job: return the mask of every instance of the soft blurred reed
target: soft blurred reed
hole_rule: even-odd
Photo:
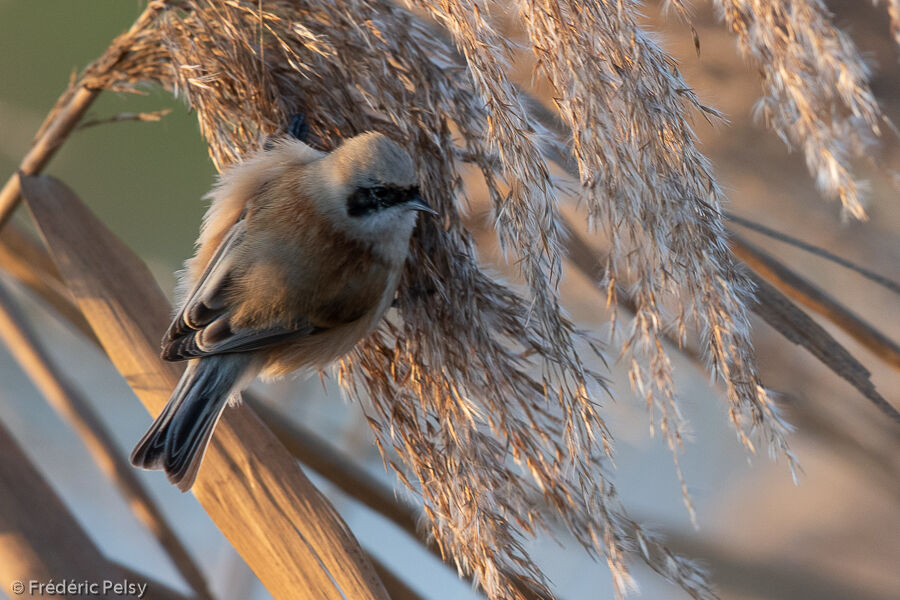
[[[746,310],[754,289],[729,251],[722,214],[723,194],[689,127],[693,115],[718,116],[695,96],[670,59],[639,24],[637,2],[516,1],[540,74],[552,84],[567,136],[558,136],[538,124],[508,75],[510,43],[490,22],[491,3],[472,0],[413,1],[411,6],[449,31],[452,45],[416,14],[386,1],[176,0],[156,3],[152,17],[121,38],[114,64],[95,64],[85,75],[91,89],[133,91],[157,83],[185,100],[196,112],[214,164],[222,169],[281,130],[292,114],[303,111],[312,125],[312,143],[327,150],[354,133],[378,128],[407,146],[415,158],[426,199],[443,214],[442,223],[422,222],[397,302],[397,314],[339,366],[343,389],[365,407],[382,452],[404,483],[421,497],[438,547],[493,598],[522,598],[525,590],[551,597],[542,573],[523,548],[524,538],[558,518],[590,553],[608,562],[620,596],[633,586],[628,561],[637,557],[697,598],[714,597],[703,571],[669,552],[628,517],[609,477],[611,442],[598,401],[609,392],[603,378],[585,365],[597,343],[576,330],[561,310],[556,286],[561,275],[561,192],[548,160],[571,147],[590,220],[613,243],[605,278],[612,305],[619,285],[627,285],[635,313],[622,348],[635,390],[641,393],[676,457],[684,426],[663,339],[673,331],[678,340],[695,331],[712,374],[725,386],[738,436],[751,450],[759,439],[769,451],[793,461],[785,437],[788,430],[757,375]],[[785,140],[801,146],[822,187],[840,196],[849,214],[863,216],[847,160],[882,119],[852,43],[833,27],[819,1],[808,0],[781,11],[759,2],[721,2],[725,19],[751,57],[765,65],[763,115]],[[477,165],[490,193],[497,236],[510,259],[517,263],[527,288],[519,294],[481,270],[459,212],[466,196],[459,170],[462,162]]]

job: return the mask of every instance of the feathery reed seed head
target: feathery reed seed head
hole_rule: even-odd
[[[723,197],[705,157],[697,149],[689,123],[692,111],[717,116],[698,100],[667,55],[638,24],[636,1],[515,0],[540,72],[552,84],[560,116],[571,131],[571,140],[560,140],[534,122],[507,74],[510,42],[492,26],[485,0],[413,0],[409,3],[447,29],[453,42],[444,41],[422,19],[386,0],[226,0],[173,0],[158,3],[158,15],[149,25],[122,38],[123,54],[113,75],[95,85],[125,91],[151,82],[170,90],[195,110],[213,162],[221,169],[257,147],[299,110],[309,117],[312,144],[329,150],[346,136],[378,129],[411,150],[425,198],[443,217],[420,221],[397,302],[398,312],[338,365],[339,380],[346,393],[366,407],[379,448],[405,485],[421,497],[435,541],[462,572],[472,573],[491,598],[552,597],[542,573],[523,547],[524,539],[557,518],[589,553],[607,560],[620,596],[633,586],[626,562],[637,557],[697,598],[715,597],[701,569],[672,553],[625,515],[607,471],[611,442],[595,398],[606,389],[604,379],[587,368],[577,349],[587,341],[561,310],[556,286],[561,274],[559,193],[547,158],[570,143],[590,219],[613,241],[606,282],[612,296],[619,281],[633,286],[637,311],[623,347],[635,389],[642,393],[675,454],[684,428],[662,335],[671,324],[682,338],[692,326],[698,330],[713,373],[725,384],[735,426],[748,447],[754,435],[787,456],[786,430],[757,375],[745,307],[753,290],[728,250],[721,209]],[[831,28],[818,1],[793,2],[791,11],[748,0],[717,1],[746,51],[766,64],[763,112],[778,132],[805,150],[810,167],[853,215],[862,213],[839,141],[861,120],[874,129],[880,116],[864,85],[865,72],[844,35]],[[458,213],[464,195],[458,160],[477,165],[488,187],[501,246],[519,264],[527,289],[520,295],[479,268],[472,240]],[[828,41],[818,56],[773,37],[788,23],[801,35]],[[847,108],[847,118],[816,117],[817,107],[839,103]],[[800,66],[829,76],[820,82],[790,72]]]

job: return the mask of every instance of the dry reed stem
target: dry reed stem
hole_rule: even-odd
[[[290,418],[251,393],[246,393],[244,399],[293,456],[326,479],[344,493],[358,501],[392,522],[412,537],[422,540],[417,525],[420,516],[419,511],[409,504],[399,500],[392,490],[342,454],[340,450],[299,424],[293,423]]]
[[[83,129],[100,125],[115,123],[132,121],[147,122],[158,122],[166,115],[171,112],[170,108],[156,111],[136,113],[126,112],[120,113],[107,118],[100,119],[96,119],[80,122],[77,129]]]
[[[342,457],[338,451],[310,432],[290,423],[288,419],[250,393],[245,393],[245,399],[292,455],[350,496],[394,523],[422,543],[425,548],[440,556],[417,531],[418,513],[409,505],[399,502],[391,490],[347,459]],[[46,290],[65,287],[49,255],[14,224],[9,224],[0,234],[0,266],[30,290],[43,297]],[[50,305],[69,325],[74,327],[103,352],[103,347],[65,289],[65,294],[53,295]],[[409,590],[382,564],[375,562],[374,556],[368,555],[392,599],[417,597]],[[6,260],[20,257],[12,248],[24,248],[38,271],[23,278],[19,260]],[[31,377],[49,381],[50,387],[65,388],[62,374],[55,374],[57,383],[35,372]],[[0,297],[0,338],[13,339],[6,332],[2,309],[4,305]],[[14,318],[15,328],[20,329],[25,320],[19,316]],[[7,343],[11,347],[25,347],[25,344]],[[45,371],[50,363],[46,361],[44,367],[36,370]],[[162,547],[175,559],[167,545]],[[117,461],[128,463],[120,456]],[[34,341],[31,346],[37,349]]]
[[[196,111],[214,163],[222,169],[282,128],[292,113],[304,111],[312,123],[313,143],[327,149],[349,134],[377,128],[406,144],[416,158],[423,190],[445,218],[441,225],[423,222],[413,242],[410,264],[397,303],[399,313],[341,364],[339,379],[350,397],[366,401],[371,423],[385,457],[408,487],[422,496],[435,539],[463,573],[472,573],[492,598],[521,598],[514,581],[526,581],[539,594],[549,594],[539,569],[524,551],[521,540],[547,524],[525,500],[539,494],[586,549],[609,563],[619,596],[631,586],[626,557],[639,557],[696,597],[713,597],[701,571],[670,554],[635,528],[620,504],[608,476],[609,439],[594,398],[605,384],[586,370],[575,347],[591,345],[560,312],[556,288],[560,266],[556,184],[545,167],[564,141],[573,141],[582,190],[593,219],[614,241],[608,272],[610,296],[620,281],[633,281],[637,315],[624,346],[636,388],[644,394],[675,454],[681,441],[681,422],[668,356],[661,341],[672,323],[678,340],[696,323],[713,372],[722,379],[731,402],[731,416],[745,445],[758,435],[770,449],[790,456],[784,438],[787,429],[759,381],[749,337],[747,306],[753,288],[727,249],[720,193],[704,156],[696,148],[688,119],[701,105],[667,57],[637,24],[637,2],[518,1],[541,70],[554,85],[566,130],[558,137],[532,121],[519,94],[506,78],[503,55],[508,42],[492,28],[485,0],[417,1],[448,28],[466,63],[414,16],[384,0],[306,1],[177,0],[129,38],[128,48],[94,85],[124,91],[155,82],[184,98]],[[529,286],[520,296],[481,272],[458,211],[464,192],[454,162],[460,156],[480,167],[491,196],[499,235]],[[864,98],[841,98],[865,111]]]
[[[44,135],[38,136],[32,146],[19,165],[19,171],[28,174],[38,174],[52,157],[99,94],[100,90],[95,90],[79,87],[67,99],[67,104],[45,121],[46,127]],[[0,227],[6,224],[19,204],[20,196],[19,179],[14,173],[0,190]]]
[[[836,374],[852,384],[861,394],[872,402],[895,426],[900,425],[900,413],[883,398],[871,381],[869,371],[848,352],[825,330],[764,279],[758,277],[754,279],[758,289],[755,313],[789,340],[804,347]],[[895,436],[900,440],[900,428],[895,430]]]
[[[310,432],[297,425],[251,393],[245,393],[244,398],[270,429],[296,458],[348,495],[381,515],[422,543],[424,548],[443,560],[440,552],[423,534],[417,524],[422,518],[422,514],[410,505],[397,499],[394,492],[347,459],[341,456],[341,452]],[[567,234],[564,240],[568,259],[589,278],[596,278],[599,262],[584,241]],[[36,294],[45,288],[61,285],[58,272],[44,249],[38,246],[36,256],[40,265],[50,260],[50,268],[39,269],[40,282],[31,277],[21,282]],[[89,338],[103,351],[102,347],[67,294],[50,305],[76,329],[81,324],[88,328]],[[681,348],[700,370],[706,372],[700,357]],[[519,589],[526,598],[537,598],[526,587]],[[2,236],[18,229],[13,225],[8,225]],[[24,232],[16,232],[24,236],[29,245],[34,245]],[[619,301],[626,301],[626,295],[620,294]]]
[[[826,250],[784,233],[765,226],[760,223],[732,214],[728,214],[728,221],[739,225],[768,237],[803,250],[809,253],[844,267],[859,274],[873,282],[895,293],[900,294],[900,283],[864,267]]]
[[[99,342],[78,308],[74,304],[68,290],[62,281],[52,259],[47,252],[33,236],[14,223],[9,223],[0,230],[0,265],[6,273],[21,282],[57,311],[66,321],[87,338],[99,346]]]
[[[368,507],[393,523],[422,544],[425,549],[446,563],[446,558],[417,524],[422,522],[424,515],[405,501],[399,500],[393,490],[383,484],[343,455],[340,450],[301,426],[292,422],[289,418],[254,396],[245,394],[245,400],[293,455],[308,467],[314,470],[347,495]],[[520,585],[519,592],[526,598],[537,600],[538,596],[532,593],[525,585]],[[515,576],[511,573],[510,578],[515,580]]]
[[[553,285],[557,248],[541,224],[554,210],[550,201],[532,208],[522,174],[541,179],[543,159],[515,132],[500,132],[522,147],[507,148],[514,158],[496,174],[493,137],[484,101],[469,83],[468,72],[452,62],[453,51],[435,40],[413,16],[387,2],[266,2],[261,13],[256,3],[235,0],[223,3],[180,2],[178,11],[168,11],[141,38],[105,85],[120,90],[155,81],[185,98],[196,111],[214,161],[220,167],[233,162],[282,127],[292,113],[303,109],[312,123],[312,143],[330,149],[342,135],[377,128],[411,147],[427,199],[445,215],[441,228],[425,222],[413,242],[411,264],[397,302],[402,321],[389,322],[341,364],[340,378],[348,394],[371,405],[370,420],[388,461],[410,488],[422,495],[438,546],[495,598],[522,598],[518,585],[524,582],[537,594],[548,595],[541,573],[524,551],[520,541],[543,525],[544,517],[533,512],[525,498],[541,495],[587,550],[608,560],[622,592],[629,582],[623,557],[627,554],[652,562],[666,556],[665,564],[652,565],[699,598],[713,596],[698,569],[655,545],[659,542],[631,526],[605,473],[606,433],[591,396],[603,384],[597,377],[591,383],[573,344],[581,337],[559,312]],[[458,128],[473,159],[482,167],[508,234],[516,244],[536,239],[537,243],[510,248],[521,255],[524,275],[532,283],[529,297],[521,298],[480,272],[468,233],[460,226],[456,200],[462,189],[453,162],[452,126]],[[402,468],[389,456],[394,450],[404,459]],[[528,372],[535,363],[543,372],[533,379]],[[503,120],[494,127],[514,127],[514,121]]]
[[[0,337],[12,355],[55,411],[69,423],[82,440],[100,469],[115,485],[126,500],[135,516],[156,538],[176,568],[201,599],[212,598],[199,568],[142,485],[134,469],[117,448],[112,436],[107,430],[99,416],[90,405],[65,378],[56,367],[34,333],[26,324],[26,316],[16,307],[12,298],[0,281]]]
[[[93,62],[86,70],[78,82],[69,86],[45,119],[36,135],[31,147],[22,160],[17,171],[31,175],[40,173],[79,122],[103,88],[95,84],[95,80],[104,78],[107,73],[117,65],[133,42],[134,36],[148,26],[165,5],[162,1],[152,0],[147,6],[129,30],[116,38],[100,58]],[[12,174],[0,191],[0,229],[4,226],[11,217],[20,200],[20,183],[17,174]]]
[[[323,600],[357,599],[386,599],[386,592],[344,523],[301,471],[293,459],[248,408],[227,411],[217,429],[217,435],[206,456],[194,493],[217,525],[271,593],[278,598],[295,598],[298,589]],[[152,415],[160,412],[178,378],[179,366],[158,359],[158,342],[169,321],[169,306],[145,265],[98,221],[66,187],[48,177],[21,177],[25,200],[69,289],[112,360]]]
[[[157,581],[149,581],[145,575],[133,569],[114,560],[108,561],[126,576],[129,581],[139,581],[143,580],[148,581],[148,587],[156,589],[162,594],[161,599],[178,600],[193,600],[173,590]],[[95,597],[90,600],[96,600]]]
[[[425,600],[385,565],[380,561],[376,555],[369,552],[367,555],[380,579],[383,583],[387,592],[391,600]]]
[[[53,592],[31,594],[31,581],[44,583],[65,581],[84,582],[122,581],[129,574],[106,559],[51,487],[43,478],[15,441],[4,425],[0,422],[0,532],[0,578],[5,586],[17,581],[23,582],[25,594],[43,598],[55,596]],[[148,600],[187,600],[184,596],[150,580],[141,574],[130,581],[149,584],[144,597]],[[79,594],[66,594],[66,598],[88,599],[97,597],[86,592]]]
[[[900,347],[878,330],[861,319],[822,290],[769,255],[736,235],[731,235],[733,251],[751,268],[796,301],[824,317],[839,327],[895,370],[900,370]]]

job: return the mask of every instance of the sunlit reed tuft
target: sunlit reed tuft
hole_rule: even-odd
[[[788,431],[757,375],[746,310],[753,290],[728,249],[722,214],[723,195],[689,127],[693,116],[719,117],[697,99],[669,57],[638,24],[638,2],[515,1],[540,73],[552,84],[559,114],[571,132],[571,139],[557,139],[533,120],[508,75],[509,42],[488,18],[493,4],[480,0],[413,0],[410,5],[450,33],[448,43],[417,15],[384,0],[228,0],[171,0],[148,28],[134,36],[114,74],[95,85],[126,91],[154,82],[180,96],[195,110],[213,161],[221,170],[280,131],[296,112],[308,116],[313,144],[329,150],[343,138],[374,128],[405,144],[415,158],[425,199],[441,212],[441,221],[422,219],[392,317],[338,366],[339,381],[346,393],[364,407],[385,460],[422,501],[435,542],[463,573],[471,573],[492,599],[553,596],[523,542],[559,521],[588,552],[609,564],[619,596],[634,587],[628,563],[636,557],[698,599],[715,597],[701,568],[669,551],[628,517],[610,478],[612,442],[600,411],[608,386],[588,365],[597,363],[596,342],[578,331],[561,310],[557,286],[561,275],[559,189],[548,165],[552,152],[569,144],[580,171],[581,192],[591,223],[613,242],[606,280],[613,305],[616,285],[631,285],[637,310],[621,350],[633,380],[676,456],[685,430],[663,334],[671,328],[681,337],[696,329],[713,373],[727,390],[731,417],[743,442],[753,449],[755,439],[792,461],[785,437]],[[875,132],[880,115],[865,83],[865,72],[849,41],[832,27],[818,1],[795,3],[789,19],[769,2],[717,2],[748,53],[766,62],[763,113],[781,135],[802,147],[825,189],[840,195],[848,212],[861,217],[857,188],[846,165],[844,143],[859,136],[858,120]],[[465,201],[460,162],[478,166],[489,191],[497,235],[508,258],[519,266],[525,288],[516,292],[481,269],[459,212]],[[776,42],[786,23],[799,35],[823,40],[820,54]],[[848,111],[824,121],[806,112],[838,103]],[[797,80],[788,71],[801,65],[815,73]]]

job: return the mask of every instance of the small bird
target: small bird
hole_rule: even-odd
[[[139,468],[164,470],[169,480],[184,492],[191,489],[216,424],[229,401],[239,402],[241,392],[258,376],[279,377],[298,370],[319,370],[346,353],[373,329],[391,306],[408,253],[409,241],[420,211],[435,212],[420,198],[413,162],[405,150],[381,133],[367,132],[351,138],[327,155],[290,136],[275,141],[222,174],[209,196],[212,202],[204,218],[194,257],[187,261],[181,288],[184,298],[162,342],[162,358],[171,361],[190,360],[167,405],[132,451],[131,463]]]

